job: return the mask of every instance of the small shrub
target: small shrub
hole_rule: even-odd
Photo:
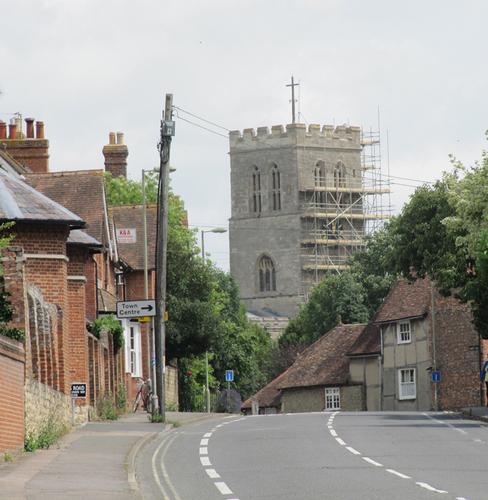
[[[236,390],[232,389],[225,389],[220,392],[217,397],[215,403],[215,412],[224,413],[228,413],[239,414],[241,407],[241,396]]]
[[[8,453],[5,453],[5,462],[12,462],[13,460],[12,456]]]
[[[119,382],[117,392],[116,403],[117,411],[125,413],[126,409],[127,399],[126,387],[123,383]]]
[[[62,436],[69,432],[69,428],[59,423],[59,408],[57,407],[51,410],[48,416],[41,424],[37,435],[34,431],[26,429],[24,441],[24,451],[29,452],[33,452],[40,448],[43,449],[47,449],[54,444],[57,444]]]
[[[120,416],[115,406],[114,401],[114,397],[111,391],[107,391],[97,400],[96,407],[96,412],[99,419],[104,420],[117,420]]]
[[[173,412],[178,412],[178,404],[175,402],[168,402],[170,403],[166,403],[166,411]]]

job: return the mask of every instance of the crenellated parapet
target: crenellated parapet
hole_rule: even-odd
[[[273,147],[308,147],[361,149],[361,127],[343,125],[339,126],[325,125],[321,127],[320,125],[312,124],[307,127],[305,124],[288,124],[285,129],[282,125],[272,126],[270,131],[268,127],[258,127],[256,130],[252,128],[244,129],[242,133],[239,131],[230,131],[229,136],[231,153],[237,150],[248,150],[254,148],[260,148],[264,146]]]

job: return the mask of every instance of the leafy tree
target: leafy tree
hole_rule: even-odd
[[[438,181],[433,187],[424,187],[417,190],[401,213],[392,223],[392,233],[399,244],[387,259],[392,267],[406,275],[413,271],[417,277],[429,276],[435,280],[440,293],[448,295],[455,291],[455,296],[472,307],[475,326],[484,338],[488,338],[488,296],[486,292],[488,284],[488,273],[486,255],[488,248],[488,155],[484,150],[482,163],[470,168],[464,166],[454,158],[450,158],[453,165],[452,172],[444,174],[442,181]]]
[[[114,353],[117,353],[124,344],[123,328],[119,321],[114,318],[113,314],[112,314],[102,316],[91,323],[88,328],[90,332],[96,337],[100,340],[100,334],[101,328],[105,327],[112,333],[113,337],[113,341]]]
[[[104,176],[105,178],[106,197],[108,205],[117,205],[142,203],[142,183],[127,179],[122,176],[113,179],[111,172],[105,172]],[[145,178],[146,184],[145,188],[146,202],[157,202],[158,186],[158,172],[154,170],[145,173]]]

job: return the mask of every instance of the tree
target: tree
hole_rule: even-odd
[[[453,172],[443,174],[443,179],[431,187],[425,186],[416,190],[400,215],[392,221],[391,229],[393,237],[396,238],[395,248],[387,259],[391,267],[411,278],[429,276],[436,281],[436,286],[443,295],[450,295],[454,290],[456,298],[471,305],[476,329],[484,338],[488,338],[488,296],[486,292],[488,284],[488,266],[486,254],[488,247],[488,156],[485,150],[482,155],[483,162],[469,169],[452,157]]]

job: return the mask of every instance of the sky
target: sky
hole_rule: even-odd
[[[347,124],[381,132],[381,172],[391,178],[391,204],[397,214],[418,185],[441,178],[443,171],[451,171],[450,154],[470,166],[480,159],[486,144],[485,132],[488,128],[488,66],[486,62],[488,43],[488,2],[481,0],[450,1],[344,0],[249,0],[240,3],[233,0],[142,0],[138,2],[123,0],[27,0],[2,2],[0,40],[0,119],[8,122],[15,112],[45,122],[45,136],[50,142],[50,170],[103,169],[102,147],[109,143],[109,132],[123,131],[129,151],[128,174],[131,179],[140,181],[142,172],[160,164],[157,146],[166,93],[173,94],[175,133],[171,146],[172,188],[185,202],[191,227],[196,228],[199,246],[201,230],[227,226],[230,215],[230,170],[228,131],[291,123],[291,76],[298,83],[296,108],[299,123],[326,125]],[[205,234],[205,250],[218,267],[229,270],[228,234]]]

